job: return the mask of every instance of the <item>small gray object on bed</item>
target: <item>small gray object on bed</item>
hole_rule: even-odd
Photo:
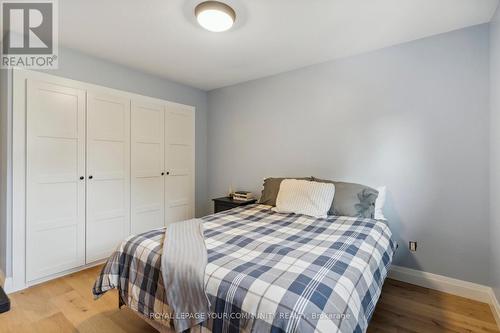
[[[165,287],[166,295],[168,302],[174,313],[173,321],[176,332],[182,332],[207,320],[210,307],[210,302],[204,288],[205,269],[207,265],[207,252],[203,230],[203,222],[199,219],[192,219],[187,221],[179,222],[168,225],[166,229],[162,256],[161,261],[161,270]]]
[[[374,216],[375,203],[378,196],[378,191],[367,186],[353,183],[343,182],[313,178],[313,181],[328,183],[333,183],[335,186],[335,195],[330,209],[327,215],[373,218]]]

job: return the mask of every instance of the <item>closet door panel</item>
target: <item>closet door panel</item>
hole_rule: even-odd
[[[130,99],[94,92],[87,94],[87,232],[87,263],[106,258],[129,233],[130,229]]]
[[[165,220],[166,224],[184,220],[194,217],[194,111],[177,106],[168,105],[165,114],[165,156],[167,175],[165,185],[165,198],[166,216]]]
[[[132,190],[131,194],[132,206],[132,233],[135,234],[164,226],[164,176],[161,174],[164,173],[164,109],[163,105],[139,101],[132,101],[132,121],[131,125],[132,131],[132,159],[131,163],[132,169]]]
[[[29,282],[85,264],[85,181],[79,178],[85,174],[85,91],[54,84],[37,81],[28,80],[26,101],[27,131],[27,172],[26,195],[26,280]]]

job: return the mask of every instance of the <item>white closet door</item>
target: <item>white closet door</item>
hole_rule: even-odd
[[[87,198],[86,258],[87,263],[108,257],[124,238],[130,234],[130,99],[90,92],[87,95]]]
[[[48,83],[27,80],[27,160],[26,227],[26,279],[28,282],[85,264],[85,179],[79,179],[85,175],[85,91]]]
[[[194,110],[174,105],[168,105],[165,114],[165,157],[167,174],[165,184],[165,223],[167,224],[192,218],[194,217],[194,135]]]
[[[132,104],[131,131],[132,139],[131,162],[132,183],[131,190],[131,219],[132,233],[135,234],[164,226],[164,174],[164,106],[160,104],[156,104],[133,100]]]

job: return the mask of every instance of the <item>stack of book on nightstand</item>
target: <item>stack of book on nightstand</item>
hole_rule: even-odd
[[[237,191],[232,194],[232,196],[233,200],[238,201],[248,201],[254,199],[253,195],[251,192],[243,191]]]

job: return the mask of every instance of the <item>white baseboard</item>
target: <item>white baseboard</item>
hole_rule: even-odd
[[[13,282],[11,277],[7,277],[4,282],[4,286],[3,287],[6,294],[10,294],[10,293],[14,292],[13,286]]]
[[[491,289],[490,287],[478,284],[431,273],[393,265],[389,273],[389,278],[432,289],[471,299],[482,302],[489,303]]]
[[[1,269],[0,272],[0,287],[2,287],[6,293],[8,293],[12,291],[12,278],[8,277],[6,277],[4,272]]]
[[[467,298],[489,304],[500,329],[500,305],[492,288],[487,286],[431,273],[407,268],[399,266],[393,265],[388,275],[389,278],[408,283],[443,292]]]
[[[490,298],[490,306],[492,310],[494,316],[498,326],[499,326],[500,329],[500,305],[499,301],[496,296],[493,290],[494,289],[491,289]]]

